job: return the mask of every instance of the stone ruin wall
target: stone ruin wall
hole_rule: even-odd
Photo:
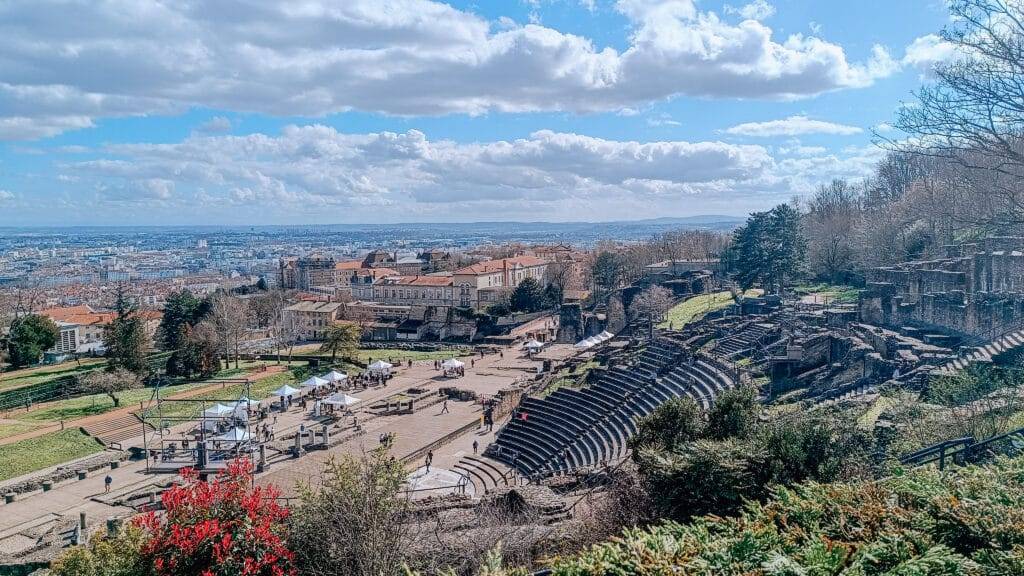
[[[1024,238],[1010,237],[992,237],[976,243],[947,247],[947,259],[905,263],[897,266],[876,269],[870,272],[868,285],[860,300],[859,310],[861,321],[898,328],[904,326],[921,327],[985,339],[989,339],[1004,332],[1024,326]]]

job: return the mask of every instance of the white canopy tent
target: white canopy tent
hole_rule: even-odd
[[[358,398],[341,392],[338,392],[330,396],[323,400],[324,404],[337,407],[347,407],[356,404],[362,400]]]
[[[382,360],[377,360],[369,365],[368,368],[371,373],[389,375],[393,364],[391,364]]]
[[[230,418],[235,412],[234,406],[228,406],[220,403],[216,403],[211,407],[204,410],[202,416],[203,429],[208,430],[212,430],[216,428],[218,424]]]
[[[295,395],[300,391],[286,384],[271,393],[271,395],[281,397],[285,397]]]
[[[445,369],[457,369],[465,367],[465,363],[454,358],[450,358],[442,362],[441,366]]]
[[[216,403],[211,407],[203,411],[203,418],[225,418],[231,415],[234,411],[234,407],[225,405],[220,403]]]
[[[249,432],[246,428],[236,427],[224,434],[216,437],[215,440],[219,441],[234,442],[245,442],[250,440],[251,436]]]
[[[523,347],[530,351],[535,351],[541,349],[544,345],[544,344],[534,339],[529,341],[525,343]]]
[[[335,383],[343,381],[347,379],[347,374],[341,373],[333,370],[327,374],[323,376],[323,379],[331,383]]]
[[[304,387],[315,388],[313,389],[327,386],[331,383],[328,380],[314,376],[311,377],[300,384]]]

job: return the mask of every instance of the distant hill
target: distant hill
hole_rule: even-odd
[[[664,217],[632,221],[621,221],[615,223],[624,224],[640,224],[663,225],[686,227],[711,227],[716,228],[725,227],[732,228],[737,227],[745,221],[743,217],[720,215],[696,215],[698,216],[678,217]]]

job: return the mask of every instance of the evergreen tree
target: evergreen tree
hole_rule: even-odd
[[[744,226],[736,230],[727,260],[733,269],[737,280],[744,290],[760,283],[768,293],[783,293],[786,282],[803,271],[806,259],[807,243],[802,231],[800,213],[790,205],[782,204],[767,212],[753,213]]]
[[[147,368],[146,355],[146,335],[142,319],[136,313],[135,307],[129,303],[122,288],[118,287],[116,306],[116,316],[104,329],[104,339],[107,351],[108,365],[108,370],[115,370],[119,368],[138,374],[144,372]]]
[[[34,314],[30,314],[16,319],[12,325],[8,341],[8,354],[10,364],[16,368],[27,366],[39,362],[44,352],[55,345],[59,337],[59,327],[49,318]]]
[[[512,291],[510,298],[510,306],[512,311],[517,312],[536,312],[544,309],[549,305],[544,290],[538,281],[529,277],[522,280],[516,288]]]
[[[209,304],[193,295],[188,289],[169,293],[166,299],[163,316],[158,333],[161,346],[164,350],[173,351],[185,345],[182,328],[186,326],[195,326],[206,314]]]
[[[210,307],[209,300],[199,299],[186,289],[168,294],[159,331],[161,347],[172,352],[167,362],[166,371],[168,375],[190,378],[194,375],[209,376],[215,373],[219,368],[219,362],[216,357],[216,346],[207,339],[198,337],[194,329],[208,314]]]

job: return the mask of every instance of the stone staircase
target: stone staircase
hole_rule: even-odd
[[[934,375],[950,375],[967,368],[971,365],[977,363],[991,363],[995,357],[1003,353],[1017,349],[1024,344],[1024,329],[1007,333],[984,345],[975,348],[972,352],[954,360],[950,361],[933,371]]]
[[[455,471],[468,477],[475,489],[474,493],[478,496],[482,496],[502,487],[511,486],[517,483],[515,472],[500,462],[485,457],[465,456],[453,466]]]
[[[132,413],[105,421],[84,425],[81,428],[85,433],[97,439],[106,446],[117,444],[142,435],[142,421],[136,414]],[[155,430],[151,425],[146,424],[147,431]]]

